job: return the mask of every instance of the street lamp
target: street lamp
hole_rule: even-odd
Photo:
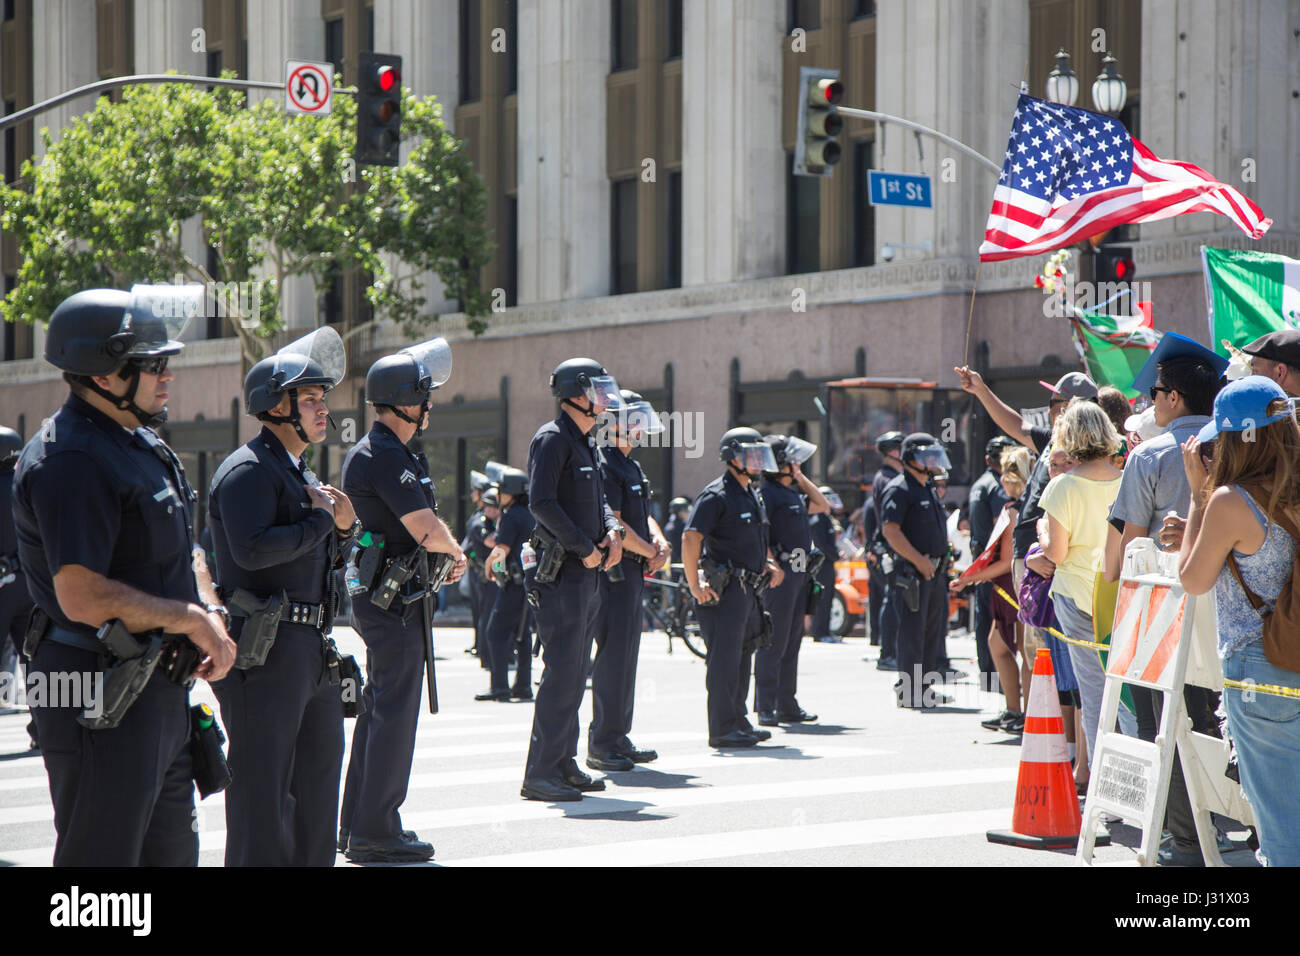
[[[1071,107],[1076,102],[1079,90],[1079,79],[1070,66],[1070,55],[1061,47],[1056,56],[1055,66],[1046,79],[1046,97],[1050,101]]]
[[[1125,106],[1127,95],[1127,85],[1116,69],[1116,60],[1108,50],[1103,60],[1102,71],[1092,85],[1092,99],[1098,111],[1110,114],[1118,114]]]

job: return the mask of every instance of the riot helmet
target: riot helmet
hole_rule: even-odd
[[[875,442],[875,447],[882,457],[888,456],[891,452],[897,453],[902,445],[905,437],[900,431],[892,430],[879,435]]]
[[[814,455],[818,446],[795,436],[770,434],[763,437],[764,442],[771,445],[778,470],[788,465],[801,465]]]
[[[342,340],[334,329],[325,325],[279,349],[276,353],[256,363],[246,375],[243,390],[246,413],[271,424],[292,424],[300,439],[306,442],[310,440],[300,424],[297,397],[298,389],[311,386],[322,387],[327,393],[342,380],[346,367],[345,349]],[[290,396],[289,415],[273,415],[271,411],[286,393]]]
[[[388,406],[401,419],[416,426],[416,436],[423,434],[425,418],[432,404],[431,392],[448,381],[452,368],[452,355],[450,347],[444,338],[438,337],[423,343],[407,347],[394,354],[380,358],[369,369],[366,379],[366,400],[371,404]],[[418,405],[421,409],[418,418],[411,418],[399,409]]]
[[[166,421],[166,407],[156,413],[147,412],[135,403],[141,370],[161,375],[166,366],[166,357],[180,353],[184,344],[178,340],[189,320],[201,310],[203,287],[196,285],[134,285],[130,293],[109,289],[91,289],[69,296],[53,311],[47,330],[44,357],[50,363],[114,405],[117,409],[130,412],[142,425],[153,426]],[[94,383],[93,377],[115,374],[129,385],[125,395],[118,396]]]
[[[719,446],[720,459],[728,464],[728,469],[737,470],[731,463],[733,459],[741,459],[744,471],[754,477],[764,471],[777,471],[777,465],[771,446],[764,442],[762,437],[755,429],[747,427],[738,427],[729,430],[722,435]]]
[[[553,395],[588,417],[596,417],[596,406],[602,406],[608,410],[617,410],[623,406],[619,388],[614,378],[597,361],[587,358],[573,358],[560,363],[550,376],[550,388]],[[588,403],[586,409],[572,399],[584,396]]]
[[[21,436],[14,430],[0,425],[0,468],[11,467],[20,455],[24,446]]]
[[[484,469],[488,479],[491,483],[499,485],[501,478],[508,466],[500,462],[493,460],[489,460],[485,465]]]
[[[503,493],[517,497],[527,492],[527,485],[528,481],[526,473],[519,469],[508,467],[502,473],[499,483],[499,490]]]
[[[484,508],[490,507],[499,508],[500,506],[498,495],[498,489],[494,486],[489,486],[481,492],[479,503]]]
[[[483,492],[492,484],[491,479],[485,474],[476,470],[471,470],[470,475],[470,486],[472,491]]]
[[[691,507],[691,502],[684,497],[677,496],[670,500],[668,508],[670,513],[675,514],[682,512],[688,512]]]
[[[827,500],[833,513],[844,511],[844,506],[841,497],[829,486],[822,485],[818,489]]]
[[[647,436],[660,434],[664,431],[664,427],[652,406],[638,393],[629,389],[620,389],[619,394],[622,404],[620,408],[602,413],[600,424],[601,434],[598,438],[598,443],[609,444],[611,433],[617,430],[621,437],[630,444],[635,444]]]
[[[952,466],[944,446],[933,436],[927,433],[917,432],[907,436],[901,447],[900,458],[906,463],[933,476],[941,474],[945,477]]]

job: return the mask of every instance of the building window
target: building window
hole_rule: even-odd
[[[854,19],[866,17],[871,17],[876,15],[876,3],[872,0],[854,0],[853,15]]]
[[[336,74],[343,74],[344,48],[344,19],[340,17],[325,21],[325,60],[333,64]]]
[[[222,54],[220,50],[211,50],[206,55],[206,75],[210,77],[219,77],[222,70]]]
[[[504,280],[507,306],[512,307],[517,305],[518,279],[518,197],[507,197],[505,204],[505,228],[506,242],[503,251],[506,265]]]
[[[664,4],[666,20],[665,37],[666,48],[665,59],[681,58],[683,49],[683,0],[665,0]]]
[[[4,22],[8,22],[14,20],[16,15],[15,6],[15,0],[4,0],[4,9],[3,16]]]
[[[16,126],[10,126],[4,130],[4,177],[6,183],[12,183],[17,177],[16,136]],[[5,100],[4,105],[4,113],[7,117],[16,111],[16,102],[12,100]]]
[[[344,321],[344,306],[343,302],[344,284],[342,272],[337,263],[332,263],[326,274],[323,294],[321,298],[322,324],[338,325]]]
[[[636,214],[637,192],[636,177],[612,183],[611,226],[611,275],[614,295],[636,291],[637,285],[637,218]]]
[[[788,0],[787,5],[788,32],[799,27],[807,32],[821,28],[821,5],[820,0]]]
[[[507,12],[507,79],[506,94],[517,92],[518,76],[518,0],[507,0],[506,4]]]
[[[854,197],[854,207],[852,229],[853,252],[852,265],[857,266],[875,265],[875,247],[874,208],[869,201],[869,171],[873,166],[874,143],[869,140],[853,143]]]
[[[666,182],[667,198],[665,275],[664,288],[676,288],[682,285],[682,172],[670,172]]]
[[[793,170],[793,153],[787,153],[787,274],[798,274],[818,271],[820,267],[820,214],[820,177],[794,175]]]
[[[612,10],[612,29],[611,72],[636,68],[638,64],[637,59],[638,0],[611,0]]]
[[[367,6],[364,11],[363,24],[363,40],[362,49],[370,52],[374,52],[375,22],[374,6]]]
[[[459,83],[460,103],[479,101],[482,95],[481,26],[481,12],[479,0],[461,0],[459,18],[459,44],[460,76]]]

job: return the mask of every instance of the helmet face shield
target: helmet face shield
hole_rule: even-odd
[[[825,496],[833,512],[834,511],[838,511],[843,509],[843,502],[837,492],[831,492],[825,495]]]
[[[817,445],[794,436],[787,436],[784,443],[783,456],[785,463],[801,465],[810,459],[817,452]]]
[[[315,330],[278,350],[273,375],[278,377],[281,391],[311,385],[322,385],[328,389],[334,387],[343,379],[346,368],[346,355],[343,341],[335,330],[327,326]]]
[[[488,481],[493,484],[499,484],[502,477],[508,466],[502,463],[494,461],[487,461],[484,468]]]
[[[941,473],[945,474],[951,470],[952,465],[945,448],[940,444],[922,446],[915,449],[911,455],[911,463],[916,467],[931,473]]]
[[[123,317],[121,332],[132,334],[135,340],[127,352],[127,356],[152,356],[178,353],[184,346],[179,340],[191,318],[202,313],[204,292],[202,285],[140,285],[131,287],[132,304]]]
[[[661,434],[664,430],[664,426],[649,402],[643,400],[627,405],[620,413],[622,428],[625,434],[631,438]]]
[[[612,376],[605,375],[591,377],[584,390],[585,396],[591,404],[613,411],[617,411],[627,406],[620,394],[619,386]]]
[[[741,460],[744,470],[752,474],[757,474],[761,472],[776,472],[778,469],[772,447],[765,442],[740,444],[738,456]]]
[[[445,338],[437,337],[429,341],[402,349],[398,354],[410,355],[416,363],[419,378],[418,389],[424,391],[440,387],[449,379],[452,369],[452,354],[451,349]]]

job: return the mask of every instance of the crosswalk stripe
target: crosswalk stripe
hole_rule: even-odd
[[[590,867],[659,865],[773,853],[951,837],[978,833],[1006,823],[1008,811],[1004,808],[853,821],[694,835],[483,857],[445,863],[450,866],[474,867],[497,866],[563,866]]]
[[[747,803],[871,793],[929,787],[967,786],[1015,781],[1017,769],[1000,768],[873,775],[848,778],[731,785],[666,790],[652,787],[620,787],[608,796],[591,795],[573,804],[556,805],[524,801],[485,807],[470,807],[403,814],[403,825],[421,832],[469,826],[485,826],[646,810],[672,810],[732,803]],[[0,859],[15,865],[48,865],[53,855],[52,846],[0,853]],[[225,829],[203,829],[200,834],[201,853],[225,848]],[[997,811],[997,821],[984,827],[1005,824],[1008,811],[1004,807]],[[462,861],[462,865],[485,865],[481,861],[499,859],[491,856],[478,861]],[[710,854],[682,859],[703,859],[734,854]],[[595,865],[599,864],[557,861],[555,865]],[[837,839],[828,846],[851,842],[880,842]],[[545,865],[545,860],[532,863],[521,860],[518,865]],[[925,830],[924,836],[941,836],[946,834]],[[574,849],[600,852],[600,846]],[[771,850],[750,850],[746,852],[775,852],[779,846]],[[512,857],[500,857],[503,866]],[[605,844],[606,848],[619,847],[623,844]],[[756,834],[781,831],[754,830]],[[879,821],[858,821],[866,826]],[[665,838],[667,842],[679,842],[673,838]]]

